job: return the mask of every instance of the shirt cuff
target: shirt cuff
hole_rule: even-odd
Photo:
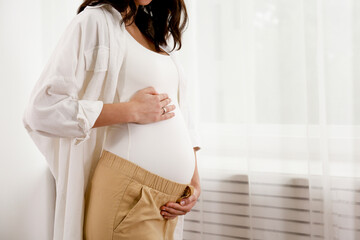
[[[189,133],[191,141],[193,148],[198,148],[197,151],[201,149],[202,145],[202,140],[197,130],[191,129],[189,129]]]
[[[101,112],[103,107],[103,103],[102,101],[80,100],[78,102],[78,110],[77,119],[80,127],[84,133],[85,134],[81,137],[76,137],[74,140],[74,144],[77,145],[85,141],[90,137],[90,133],[92,128],[95,123]]]

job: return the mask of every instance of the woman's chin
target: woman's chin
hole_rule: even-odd
[[[135,2],[139,5],[143,5],[144,6],[149,4],[153,1],[151,0],[135,0]]]

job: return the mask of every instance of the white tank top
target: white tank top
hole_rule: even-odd
[[[127,51],[119,77],[116,98],[115,102],[128,102],[135,92],[146,87],[153,86],[158,93],[167,93],[171,100],[170,105],[174,104],[177,107],[173,111],[176,115],[169,119],[147,124],[129,123],[115,124],[108,127],[107,137],[105,142],[104,149],[111,152],[132,162],[153,173],[176,182],[186,184],[190,183],[192,177],[195,169],[195,157],[194,152],[184,119],[178,104],[178,90],[179,78],[177,69],[172,59],[169,55],[160,54],[148,49],[139,43],[125,30],[127,41]]]

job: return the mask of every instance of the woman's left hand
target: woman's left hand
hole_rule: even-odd
[[[168,202],[163,206],[160,208],[162,212],[160,212],[165,219],[172,219],[178,216],[179,215],[184,215],[189,212],[193,208],[197,201],[200,195],[200,191],[201,191],[199,187],[194,187],[194,193],[190,196],[181,200],[180,204],[175,202]]]

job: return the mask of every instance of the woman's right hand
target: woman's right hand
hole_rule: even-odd
[[[174,117],[175,113],[170,111],[175,110],[175,105],[167,105],[172,101],[165,92],[160,94],[152,87],[148,87],[143,89],[139,90],[131,97],[129,102],[133,105],[134,112],[135,118],[135,122],[142,124],[150,123],[168,119]],[[163,111],[162,107],[166,107],[166,113],[162,115]]]

